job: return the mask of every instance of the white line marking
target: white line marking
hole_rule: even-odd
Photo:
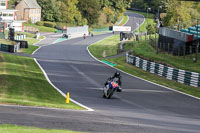
[[[44,38],[32,45],[38,46],[36,45],[47,38],[45,37],[47,36],[44,36]]]
[[[152,93],[150,92],[157,93],[168,93],[172,91],[170,91],[156,90],[148,90],[134,89],[126,89],[122,91],[125,92],[143,92]]]
[[[40,46],[31,54],[33,55],[42,47]]]
[[[45,37],[36,43],[32,45],[37,46],[36,44],[37,44],[42,41],[46,39],[46,36],[43,36]],[[40,46],[31,54],[33,55],[42,47]]]
[[[69,109],[55,108],[45,107],[33,106],[19,105],[14,105],[4,104],[0,104],[1,107],[18,107],[23,108],[36,109],[40,109],[53,110],[66,111],[83,111],[83,112],[86,110],[79,110]]]
[[[40,68],[44,74],[45,76],[45,77],[50,84],[59,92],[62,96],[66,98],[66,94],[65,94],[60,90],[52,83],[48,77],[48,76],[44,70],[35,58],[34,59],[34,60]],[[94,110],[76,101],[70,98],[70,102],[71,101],[80,106],[88,110],[89,111],[94,111]]]

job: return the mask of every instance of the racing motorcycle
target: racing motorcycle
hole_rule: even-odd
[[[108,80],[105,84],[104,88],[103,89],[103,97],[109,99],[110,99],[112,95],[113,95],[115,91],[119,89],[119,85],[116,81],[112,80]]]

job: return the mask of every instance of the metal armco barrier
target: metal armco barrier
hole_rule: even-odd
[[[131,64],[144,70],[151,73],[156,74],[160,76],[165,77],[167,79],[176,81],[183,84],[189,85],[195,87],[200,87],[200,73],[192,72],[183,70],[170,67],[164,65],[149,61],[141,59],[141,58],[135,56],[129,55],[127,52],[126,57],[126,59],[127,63]]]

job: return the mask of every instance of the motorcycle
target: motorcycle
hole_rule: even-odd
[[[84,33],[83,38],[86,39],[86,34],[85,35]]]
[[[113,95],[115,91],[119,89],[119,84],[116,82],[112,80],[111,81],[107,81],[105,84],[104,88],[103,89],[103,97],[109,99],[110,99],[112,95]]]

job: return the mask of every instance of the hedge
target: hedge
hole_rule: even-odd
[[[54,28],[56,25],[56,23],[52,22],[44,22],[44,26]]]

